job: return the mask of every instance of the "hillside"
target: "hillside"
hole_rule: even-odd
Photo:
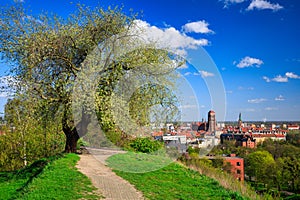
[[[67,154],[65,155],[41,159],[35,162],[24,169],[11,172],[0,172],[0,200],[17,199],[39,200],[40,199],[61,199],[65,200],[82,199],[97,199],[101,196],[96,195],[94,191],[97,189],[92,185],[90,180],[75,168],[76,163],[79,159],[79,156],[75,154]]]
[[[211,199],[247,199],[238,193],[224,188],[216,181],[194,170],[188,168],[176,162],[171,162],[161,156],[129,152],[125,154],[117,154],[112,156],[107,159],[108,165],[112,167],[117,174],[132,184],[143,193],[146,198],[155,200],[160,199],[168,200],[177,199],[204,199],[202,200]]]
[[[75,166],[79,159],[79,156],[74,154],[67,154],[62,156],[42,159],[22,170],[11,172],[4,172],[0,173],[0,199],[62,199],[66,200],[70,199],[99,199],[103,197],[96,194],[96,188],[92,185],[90,180],[76,169]],[[117,154],[110,157],[107,161],[111,167],[115,166],[117,160],[123,162],[125,160],[133,166],[139,162],[139,167],[142,167],[142,163],[149,165],[149,162],[153,163],[152,168],[158,163],[159,169],[141,173],[135,173],[118,170],[114,170],[116,174],[127,180],[143,193],[144,197],[148,199],[240,199],[248,199],[237,193],[224,188],[216,181],[206,176],[200,174],[196,171],[189,169],[177,163],[172,163],[162,167],[158,161],[153,156],[149,157],[142,154],[135,154],[131,152],[126,154]],[[97,168],[96,164],[93,168]]]

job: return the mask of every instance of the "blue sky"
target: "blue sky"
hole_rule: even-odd
[[[186,0],[108,0],[96,1],[82,1],[86,5],[93,7],[99,5],[105,7],[109,5],[123,5],[126,13],[131,8],[137,12],[143,11],[138,23],[145,27],[152,38],[158,37],[170,46],[186,56],[190,63],[189,68],[180,69],[179,72],[184,80],[189,83],[190,89],[179,88],[185,99],[181,107],[184,114],[183,120],[199,120],[206,117],[208,110],[215,109],[218,120],[237,120],[240,111],[244,121],[255,120],[260,121],[264,119],[270,120],[285,121],[300,120],[300,22],[300,1],[296,0]],[[24,5],[32,10],[35,15],[43,11],[53,12],[65,17],[74,10],[79,1],[73,0],[71,5],[69,0],[46,0],[42,1],[34,0],[23,0]],[[4,75],[6,65],[1,63],[0,75]],[[13,0],[3,0],[0,4],[13,4]],[[0,112],[6,98],[1,95]]]

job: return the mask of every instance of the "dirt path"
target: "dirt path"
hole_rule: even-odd
[[[77,164],[77,168],[84,174],[90,178],[94,186],[98,188],[98,192],[107,200],[135,200],[144,199],[141,192],[137,191],[130,183],[118,176],[108,167],[105,164],[105,159],[114,154],[119,153],[125,153],[121,151],[109,150],[101,150],[89,149],[90,153],[92,150],[92,154],[84,154],[80,155],[80,159]]]

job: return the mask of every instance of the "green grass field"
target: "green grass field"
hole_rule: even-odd
[[[116,170],[128,172],[133,173],[143,173],[160,169],[168,165],[173,162],[171,158],[167,156],[165,156],[161,154],[150,154],[140,153],[128,152],[125,154],[121,154],[114,156],[108,157],[110,158],[106,161],[108,162],[110,167]]]
[[[53,157],[39,160],[26,168],[18,171],[10,172],[0,172],[0,199],[5,200],[26,199],[30,200],[49,199],[63,200],[86,199],[99,199],[99,197],[94,193],[95,189],[88,178],[78,171],[75,167],[76,163],[79,159],[79,156],[75,154],[68,154],[55,158]]]
[[[109,166],[115,169],[116,174],[127,180],[143,193],[146,198],[156,200],[160,199],[167,200],[172,200],[176,199],[187,200],[195,199],[199,200],[204,199],[202,200],[213,199],[211,200],[220,199],[224,200],[227,199],[246,199],[237,193],[227,190],[222,187],[214,180],[176,163],[168,163],[168,161],[156,159],[151,155],[135,153],[130,152],[125,154],[117,154],[111,157],[107,160]],[[138,170],[143,166],[145,167],[150,164],[150,169],[161,167],[159,170],[142,173],[138,173],[128,172],[129,167],[133,169],[135,165]],[[161,166],[165,161],[168,165]],[[120,170],[123,166],[124,170]]]

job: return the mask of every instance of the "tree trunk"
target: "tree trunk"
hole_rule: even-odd
[[[62,119],[62,128],[64,133],[66,137],[65,152],[68,153],[76,153],[77,142],[79,139],[80,138],[77,131],[75,126],[74,123],[73,117],[71,113],[70,104],[68,101],[64,106],[64,111]]]
[[[75,127],[73,128],[67,127],[69,128],[63,128],[64,134],[65,132],[66,137],[65,152],[68,153],[76,153],[77,147],[77,142],[79,139],[80,138]]]
[[[66,137],[66,141],[65,150],[66,153],[76,153],[77,147],[77,141],[78,141],[81,135],[81,137],[83,136],[87,133],[88,129],[87,128],[89,124],[91,121],[91,115],[86,113],[83,109],[82,114],[80,122],[76,125],[74,123],[73,117],[70,111],[71,111],[70,107],[67,106],[70,104],[66,104],[65,107],[64,114],[62,120],[62,125],[63,131]],[[79,135],[80,132],[80,136]]]

